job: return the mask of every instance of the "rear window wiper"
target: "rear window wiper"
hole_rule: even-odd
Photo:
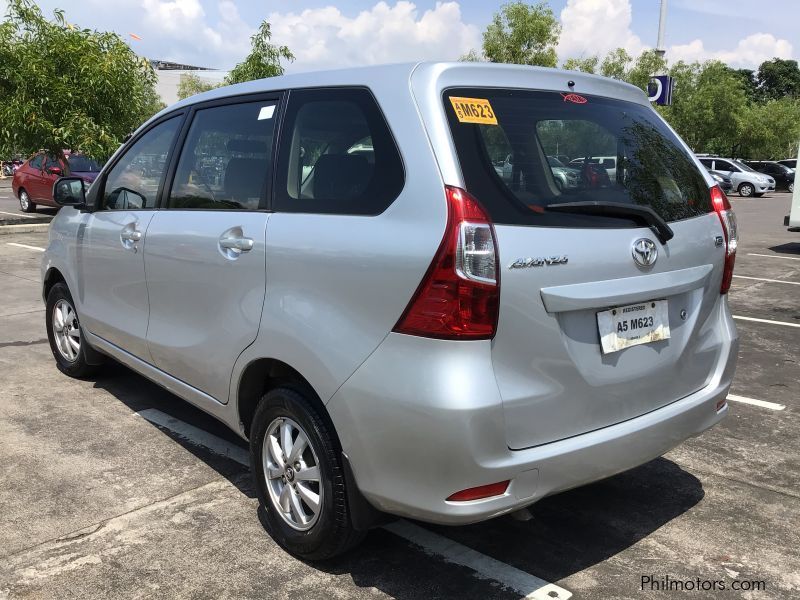
[[[674,237],[674,233],[665,220],[649,207],[624,203],[601,201],[580,201],[552,204],[546,207],[546,211],[628,218],[650,227],[663,245]]]

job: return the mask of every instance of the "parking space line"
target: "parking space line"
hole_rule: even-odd
[[[17,213],[4,211],[0,211],[0,215],[1,214],[9,215],[21,218],[40,218],[34,215],[28,215],[21,213]],[[1,197],[0,197],[1,200],[3,198]]]
[[[733,315],[733,319],[739,320],[755,322],[772,324],[785,326],[797,328],[800,328],[800,323],[794,323],[758,318],[748,317]]]
[[[523,595],[524,599],[539,600],[562,600],[571,598],[572,592],[502,562],[480,553],[454,541],[404,520],[400,520],[383,526],[384,529],[411,542],[427,553],[441,557],[447,562],[471,568],[480,578],[493,580]]]
[[[800,282],[796,282],[783,280],[764,278],[753,277],[747,276],[733,275],[734,278],[767,282],[774,283],[778,283],[794,285],[800,285]]]
[[[194,444],[202,446],[216,454],[227,457],[241,464],[249,467],[249,454],[246,450],[223,439],[173,417],[157,409],[146,409],[133,414],[145,419],[150,422],[165,428]]]
[[[43,252],[47,249],[41,247],[24,244],[19,243],[7,242],[7,245],[36,251]]]
[[[768,255],[766,254],[752,253],[748,253],[749,256],[753,256],[766,257],[783,259],[788,260],[796,260],[800,261],[800,257],[795,257],[783,256],[776,254],[772,254]]]
[[[728,394],[727,399],[731,401],[747,404],[778,411],[781,411],[785,409],[785,405],[741,396],[730,394]]]
[[[566,600],[572,597],[572,593],[562,588],[507,564],[480,553],[445,537],[403,520],[400,520],[383,526],[384,529],[418,546],[427,553],[438,556],[448,562],[467,567],[474,571],[477,577],[495,581],[531,600]],[[154,424],[165,428],[191,443],[202,446],[219,455],[225,456],[249,468],[249,453],[244,449],[221,438],[171,416],[157,409],[146,409],[133,414]]]

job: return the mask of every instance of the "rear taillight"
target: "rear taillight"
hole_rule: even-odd
[[[726,252],[721,289],[721,294],[725,294],[729,291],[732,281],[736,252],[738,241],[737,223],[735,215],[726,196],[719,186],[715,184],[710,190],[712,204],[720,219],[724,235]]]
[[[401,333],[434,338],[463,340],[490,339],[495,335],[498,315],[499,295],[499,279],[498,256],[494,229],[487,214],[475,198],[459,188],[447,186],[445,190],[448,212],[446,229],[441,243],[427,272],[393,331]]]

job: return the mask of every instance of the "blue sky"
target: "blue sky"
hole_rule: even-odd
[[[265,17],[273,24],[274,41],[288,45],[298,57],[287,71],[400,61],[457,59],[463,52],[480,45],[480,34],[502,2],[490,0],[305,0],[98,0],[83,0],[69,3],[64,0],[41,0],[39,4],[48,15],[55,7],[65,7],[67,20],[83,27],[114,30],[124,36],[137,51],[145,56],[225,69],[242,59],[249,49],[249,37]],[[668,59],[702,60],[716,57],[735,66],[752,67],[773,56],[797,59],[800,48],[800,0],[669,0],[666,41]],[[564,26],[559,52],[561,60],[573,56],[590,56],[621,45],[634,54],[656,43],[659,0],[552,0],[548,2]],[[139,42],[129,36],[130,32],[142,38]]]

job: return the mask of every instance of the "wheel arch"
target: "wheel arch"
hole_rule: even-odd
[[[57,267],[51,266],[47,270],[43,279],[42,296],[44,301],[46,302],[50,291],[54,285],[60,282],[63,283],[69,287],[64,276]]]

